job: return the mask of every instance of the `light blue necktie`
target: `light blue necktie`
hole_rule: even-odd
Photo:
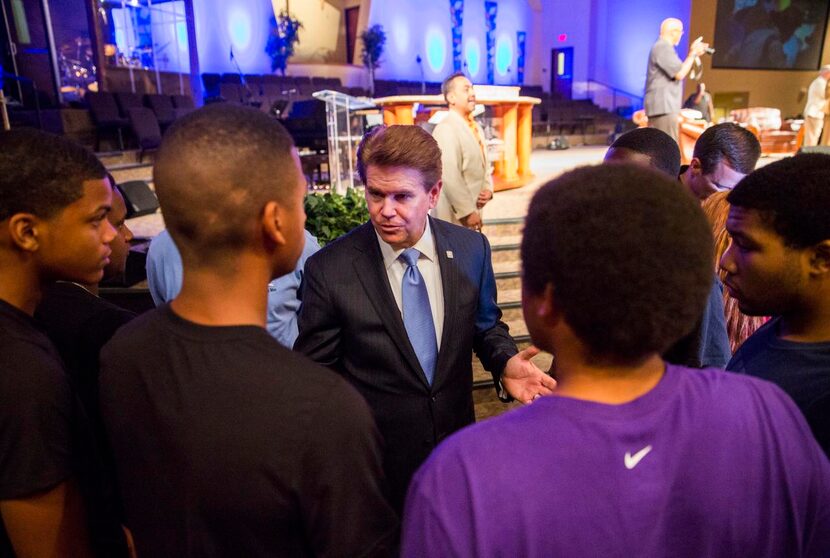
[[[403,321],[410,341],[429,384],[432,385],[433,381],[438,351],[434,324],[426,286],[417,264],[420,253],[416,248],[408,248],[398,257],[407,265],[402,282],[402,295]]]

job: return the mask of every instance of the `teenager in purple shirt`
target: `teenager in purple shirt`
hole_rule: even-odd
[[[541,188],[530,207],[522,244],[524,316],[535,344],[556,355],[557,391],[528,406],[460,431],[437,449],[414,478],[407,498],[402,545],[403,556],[614,556],[731,557],[827,556],[830,551],[830,465],[810,434],[807,424],[791,400],[774,384],[713,369],[691,369],[665,363],[659,355],[692,327],[702,308],[711,283],[711,231],[696,202],[668,178],[647,169],[625,165],[578,168]]]

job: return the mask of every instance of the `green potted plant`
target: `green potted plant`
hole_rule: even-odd
[[[305,210],[307,215],[306,229],[318,239],[319,243],[323,246],[368,221],[369,216],[365,198],[359,191],[349,188],[343,196],[334,192],[322,194],[311,194],[305,197]]]
[[[369,70],[370,93],[374,96],[374,75],[375,71],[380,65],[380,59],[383,53],[386,37],[383,27],[379,24],[375,24],[370,27],[361,33],[360,37],[363,44],[363,49],[361,55],[363,65]]]
[[[303,28],[303,24],[286,10],[282,10],[276,17],[272,16],[270,21],[271,25],[269,36],[265,50],[270,57],[272,62],[271,66],[273,71],[279,70],[282,75],[285,75],[286,65],[289,58],[294,54],[295,46],[299,41],[299,30]]]

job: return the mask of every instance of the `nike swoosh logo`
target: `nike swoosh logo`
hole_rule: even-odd
[[[652,450],[652,446],[648,445],[637,452],[633,455],[630,454],[630,452],[626,452],[624,459],[625,467],[630,470],[636,467],[643,458]]]

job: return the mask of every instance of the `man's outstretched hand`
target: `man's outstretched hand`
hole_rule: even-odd
[[[556,381],[538,368],[530,359],[536,356],[540,351],[537,347],[530,346],[512,357],[508,360],[501,378],[502,385],[513,398],[524,404],[531,403],[535,398],[551,394],[556,385]]]

